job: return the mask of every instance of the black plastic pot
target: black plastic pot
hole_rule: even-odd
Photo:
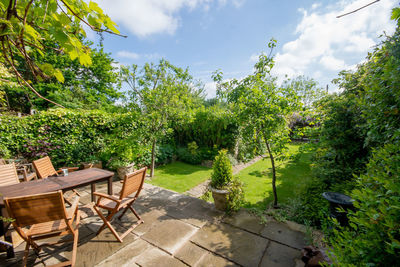
[[[321,194],[325,199],[329,201],[330,207],[330,216],[337,219],[338,222],[343,226],[347,226],[348,224],[347,211],[350,210],[354,210],[353,202],[354,200],[350,197],[344,194],[339,193],[335,192],[325,192]],[[343,208],[345,212],[338,211],[337,209],[339,208]]]

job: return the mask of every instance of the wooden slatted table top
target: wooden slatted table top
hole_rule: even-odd
[[[96,182],[102,180],[108,179],[114,175],[114,173],[110,171],[105,170],[96,168],[90,168],[69,173],[68,176],[49,177],[45,179],[32,180],[27,182],[22,182],[18,184],[0,187],[0,206],[4,206],[3,197],[12,197],[43,193],[55,191],[60,190],[64,190],[64,191],[88,185]]]

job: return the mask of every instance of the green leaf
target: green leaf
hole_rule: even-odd
[[[64,83],[64,77],[62,73],[59,69],[55,69],[54,71],[54,75],[59,82]]]
[[[88,66],[92,64],[92,61],[90,55],[87,53],[81,53],[79,56],[79,60],[81,65]]]

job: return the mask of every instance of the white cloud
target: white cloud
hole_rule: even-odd
[[[207,96],[207,98],[211,98],[216,97],[216,83],[214,82],[208,82],[204,84],[204,89]]]
[[[253,54],[252,54],[249,59],[249,62],[254,63],[256,63],[259,59],[259,54],[255,54],[257,53]]]
[[[164,33],[173,34],[182,22],[179,16],[179,11],[185,8],[192,10],[201,6],[206,13],[209,9],[214,0],[112,0],[98,0],[100,7],[110,16],[112,20],[128,29],[132,33],[141,38],[144,38],[154,34]],[[218,0],[220,5],[225,5],[231,1],[233,5],[238,8],[244,3],[244,0]]]
[[[344,60],[339,59],[332,56],[322,56],[320,60],[321,65],[325,67],[326,69],[335,71],[339,71],[347,68],[347,66],[344,61]]]
[[[154,61],[162,58],[163,56],[157,53],[143,54],[139,54],[134,52],[123,50],[117,52],[117,57],[126,59],[135,60],[144,59],[152,61]]]
[[[126,58],[135,60],[139,58],[140,56],[140,55],[136,53],[123,50],[124,51],[121,51],[117,52],[117,56],[122,58]]]
[[[325,74],[328,73],[332,76],[336,75],[338,71],[354,67],[354,65],[360,63],[371,49],[377,42],[377,37],[385,31],[391,34],[394,30],[394,24],[390,19],[391,9],[395,6],[396,2],[389,0],[384,0],[352,14],[338,19],[336,16],[343,14],[356,9],[370,2],[363,0],[344,0],[336,3],[330,6],[324,6],[313,4],[309,10],[303,9],[298,10],[304,14],[295,31],[296,39],[284,44],[280,52],[276,54],[275,60],[276,62],[274,73],[281,76],[286,74],[289,76],[294,76],[304,74],[312,77],[314,74],[321,76],[321,72]],[[325,78],[330,80],[335,77],[326,77],[330,75],[322,75]]]

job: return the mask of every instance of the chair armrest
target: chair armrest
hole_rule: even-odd
[[[122,201],[121,200],[113,196],[106,194],[98,192],[93,192],[94,195],[101,197],[106,198],[110,200],[114,201],[118,203]]]
[[[76,211],[77,210],[80,198],[81,197],[75,197],[74,201],[71,203],[71,207],[67,208],[67,219],[71,219],[73,218]]]

